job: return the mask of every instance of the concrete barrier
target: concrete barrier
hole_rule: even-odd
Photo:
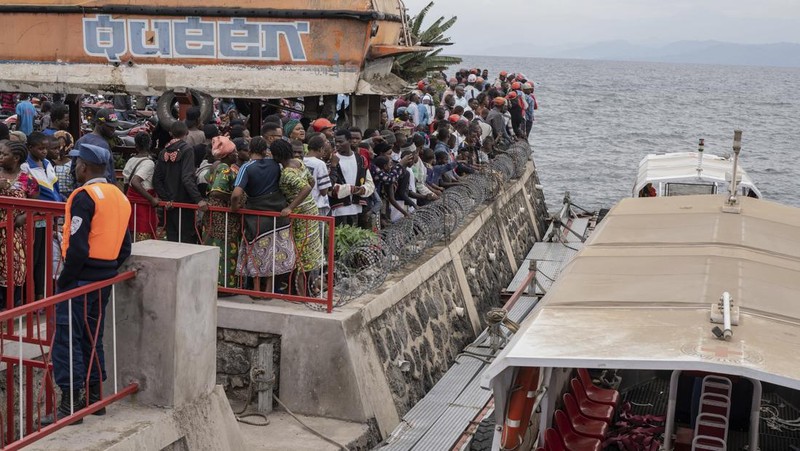
[[[110,341],[112,336],[111,321],[106,320],[105,347],[109,377],[104,386],[105,393],[113,392],[113,361],[117,362],[118,385],[122,387],[135,380],[141,389],[137,394],[109,406],[107,415],[100,417],[88,416],[83,425],[64,428],[25,449],[35,450],[143,450],[182,449],[237,451],[244,448],[238,425],[222,388],[215,386],[216,342],[216,278],[206,275],[216,274],[219,251],[216,247],[185,245],[160,241],[142,241],[134,244],[132,255],[124,268],[137,270],[136,279],[116,285],[116,356]]]

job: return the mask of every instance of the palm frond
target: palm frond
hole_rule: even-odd
[[[450,66],[461,63],[461,58],[440,55],[443,46],[452,44],[450,37],[443,34],[457,22],[457,15],[447,19],[443,16],[437,19],[423,30],[423,24],[429,11],[434,5],[433,0],[409,20],[409,31],[411,35],[411,41],[416,45],[434,48],[427,52],[411,53],[397,56],[394,60],[392,72],[405,80],[410,82],[421,79],[445,69]]]

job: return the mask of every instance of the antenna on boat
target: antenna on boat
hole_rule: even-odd
[[[698,178],[702,177],[703,168],[703,164],[704,140],[702,137],[700,140],[699,138],[698,152],[697,163],[697,167],[696,169]]]
[[[733,168],[730,185],[730,195],[725,206],[723,208],[723,212],[735,213],[739,213],[740,209],[737,198],[738,184],[738,178],[737,174],[738,170],[738,161],[741,149],[742,130],[734,130],[734,138],[733,149],[734,155]]]

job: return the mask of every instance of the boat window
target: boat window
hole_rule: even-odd
[[[666,196],[698,195],[707,194],[716,194],[716,188],[715,184],[699,184],[677,183],[666,183]]]

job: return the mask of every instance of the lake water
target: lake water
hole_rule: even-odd
[[[536,163],[549,205],[559,205],[564,191],[570,191],[575,204],[592,209],[611,206],[622,197],[630,196],[640,160],[648,153],[680,151],[696,151],[699,137],[705,139],[707,153],[723,155],[732,153],[733,131],[737,128],[743,130],[741,163],[767,199],[800,207],[800,168],[793,157],[798,155],[800,128],[800,69],[762,67],[728,66],[493,57],[463,57],[462,67],[488,68],[492,79],[502,70],[521,72],[536,82],[536,94],[539,105],[531,138]]]

